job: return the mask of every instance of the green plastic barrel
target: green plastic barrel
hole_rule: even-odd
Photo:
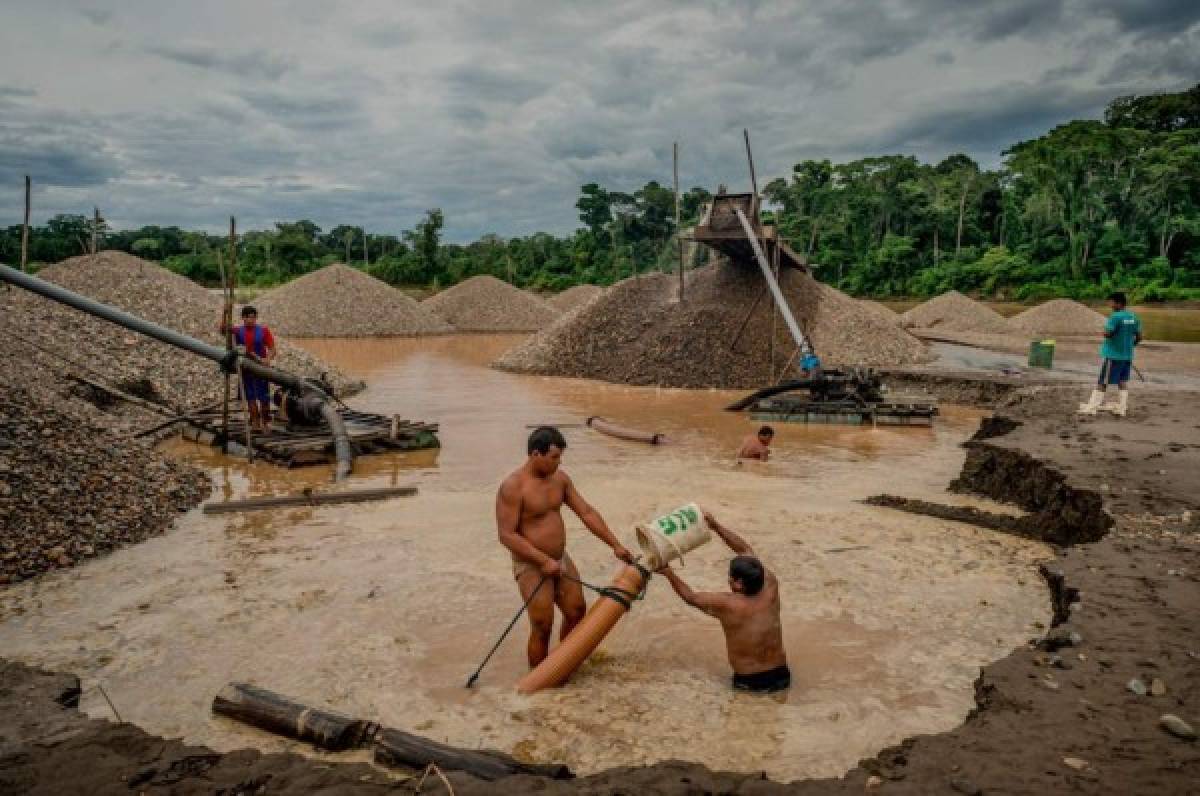
[[[1029,367],[1052,368],[1054,353],[1056,344],[1054,340],[1031,341],[1028,362]]]

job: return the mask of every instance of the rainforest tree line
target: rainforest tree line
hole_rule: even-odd
[[[1200,299],[1200,84],[1181,93],[1120,97],[1108,105],[1104,120],[1073,121],[1005,150],[1002,167],[989,171],[962,153],[931,164],[906,155],[875,156],[844,163],[808,159],[764,187],[764,220],[819,267],[819,277],[859,296],[926,296],[952,289],[988,296],[1030,300],[1060,295],[1092,299],[1120,286],[1140,300]],[[576,204],[582,227],[564,237],[543,233],[507,239],[491,234],[467,245],[443,242],[444,213],[434,208],[400,236],[373,233],[345,224],[326,231],[307,220],[277,223],[274,229],[245,232],[239,239],[239,273],[242,284],[274,285],[333,262],[347,262],[395,285],[445,286],[476,274],[491,274],[524,287],[560,289],[579,283],[607,284],[638,271],[674,269],[678,261],[673,190],[653,180],[629,194],[591,183],[583,186]],[[113,231],[85,216],[60,215],[31,231],[30,260],[49,263],[87,251],[94,231],[102,246],[161,261],[172,269],[210,286],[219,283],[218,257],[229,256],[226,238],[167,226]],[[698,186],[681,195],[682,227],[694,224],[711,195]],[[19,261],[20,225],[0,231],[0,262]]]

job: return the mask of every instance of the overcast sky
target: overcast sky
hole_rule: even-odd
[[[784,174],[801,159],[908,153],[935,160],[960,150],[994,166],[1003,148],[1072,118],[1099,117],[1107,101],[1119,94],[1182,89],[1200,80],[1200,0],[814,0],[810,2],[566,2],[238,2],[6,0],[0,22],[0,226],[20,222],[22,175],[33,176],[36,223],[58,212],[89,213],[94,203],[118,227],[158,224],[220,230],[234,213],[242,228],[262,228],[278,220],[310,218],[326,229],[342,221],[393,234],[412,226],[428,207],[444,208],[450,240],[568,231],[579,225],[573,205],[580,185],[594,180],[612,189],[633,190],[648,180],[671,181],[671,142],[680,141],[682,186],[748,185],[740,129],[749,127],[761,181]]]

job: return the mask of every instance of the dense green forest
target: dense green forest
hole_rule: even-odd
[[[1117,287],[1129,290],[1138,301],[1200,299],[1200,84],[1183,93],[1120,97],[1108,105],[1104,120],[1073,121],[1005,150],[1003,167],[988,171],[962,153],[928,165],[906,154],[870,157],[846,163],[806,160],[764,187],[764,222],[774,224],[793,247],[819,265],[819,277],[859,296],[927,296],[950,289],[1021,300],[1061,296],[1096,298]],[[630,194],[585,184],[576,205],[582,227],[564,238],[542,233],[508,240],[491,234],[465,246],[442,241],[443,212],[434,208],[401,236],[375,234],[344,224],[325,232],[309,220],[277,223],[274,229],[245,232],[237,244],[241,284],[272,285],[337,261],[349,262],[392,284],[443,287],[475,274],[489,273],[524,287],[558,290],[579,283],[607,284],[639,271],[674,268],[678,261],[673,190],[652,181]],[[228,257],[227,238],[165,226],[113,231],[85,216],[61,215],[31,230],[30,261],[52,262],[87,251],[94,231],[103,248],[118,249],[158,261],[202,283],[218,284],[218,257]],[[710,194],[695,187],[681,196],[682,227],[694,224]],[[19,261],[21,226],[0,231],[0,262]]]

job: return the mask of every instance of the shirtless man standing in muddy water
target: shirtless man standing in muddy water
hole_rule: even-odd
[[[784,690],[790,686],[790,674],[782,637],[779,584],[775,575],[764,567],[750,546],[738,534],[722,525],[707,511],[704,516],[707,523],[736,555],[729,564],[729,592],[696,592],[667,566],[660,570],[683,601],[720,621],[726,640],[728,658],[733,670],[733,685],[734,689],[765,693]]]
[[[583,499],[566,473],[559,469],[566,441],[556,427],[541,427],[534,430],[527,441],[527,461],[503,481],[497,493],[496,510],[499,541],[512,553],[514,575],[522,598],[527,601],[531,630],[527,648],[529,665],[532,669],[547,657],[554,620],[554,607],[556,603],[563,616],[559,639],[565,639],[583,617],[586,607],[577,569],[565,550],[566,540],[561,508],[564,503],[577,515],[590,532],[610,547],[617,559],[633,564],[633,556],[617,539],[598,512]]]

